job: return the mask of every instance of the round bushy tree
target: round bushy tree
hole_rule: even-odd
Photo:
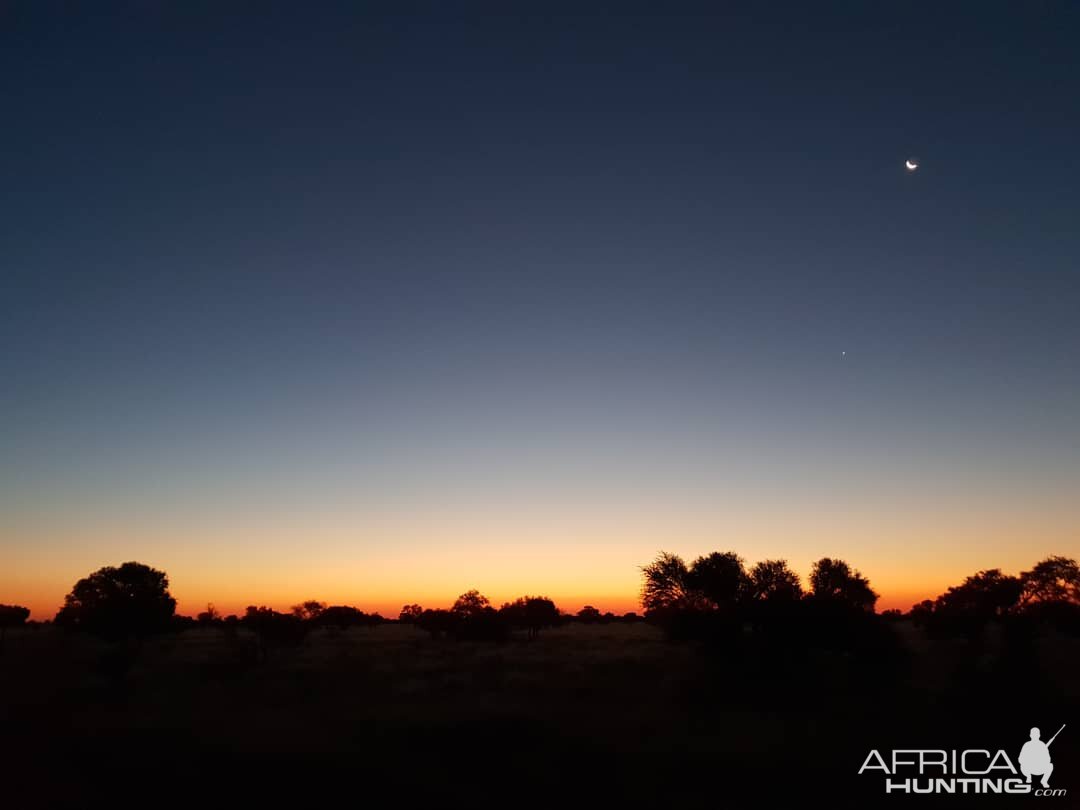
[[[872,613],[878,597],[877,593],[871,588],[868,580],[858,571],[851,568],[845,561],[839,559],[823,558],[814,563],[810,576],[811,596],[820,602],[844,608]]]
[[[65,603],[55,618],[56,625],[114,639],[132,637],[139,638],[169,629],[175,612],[176,602],[168,590],[168,578],[164,572],[137,562],[127,562],[118,567],[105,567],[78,581],[65,599]]]

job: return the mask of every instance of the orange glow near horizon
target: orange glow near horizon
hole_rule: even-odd
[[[254,591],[242,594],[236,594],[198,587],[189,588],[177,587],[173,579],[170,590],[177,601],[177,614],[195,616],[211,604],[223,615],[236,614],[241,616],[248,605],[268,606],[279,611],[288,611],[291,606],[308,599],[316,599],[325,603],[351,605],[367,612],[378,612],[386,618],[396,618],[403,605],[416,603],[431,608],[449,607],[459,594],[474,587],[467,584],[456,590],[412,592],[402,589],[400,598],[389,594],[364,595],[338,591],[320,592],[315,589],[290,588],[284,591]],[[602,592],[568,593],[541,588],[514,589],[505,587],[478,588],[496,607],[523,595],[549,596],[563,612],[575,613],[587,604],[619,615],[629,612],[642,613],[639,597],[640,580],[636,580],[625,592]],[[5,602],[24,605],[31,610],[31,618],[40,621],[52,619],[75,580],[65,585],[48,586],[42,591],[28,589],[17,591],[10,587],[4,587]],[[894,608],[905,611],[922,599],[937,596],[947,585],[937,589],[901,591],[883,593],[876,606],[879,611]]]
[[[864,574],[881,597],[877,609],[906,609],[922,599],[934,597],[978,570],[994,567],[1015,575],[1051,553],[1080,557],[1080,509],[1071,503],[1017,507],[982,502],[978,511],[939,504],[908,504],[903,512],[894,498],[892,510],[848,507],[845,511],[793,506],[782,511],[769,503],[718,504],[708,512],[679,505],[633,509],[602,503],[545,509],[506,504],[485,510],[453,508],[408,513],[326,514],[264,513],[257,518],[205,514],[166,521],[126,516],[104,519],[80,514],[0,526],[0,602],[25,604],[37,619],[51,618],[76,580],[103,566],[136,560],[166,571],[181,612],[193,615],[211,603],[228,615],[254,603],[283,609],[307,599],[346,604],[394,618],[404,603],[448,607],[459,594],[475,587],[496,605],[525,594],[550,596],[563,610],[575,611],[585,604],[616,613],[639,611],[640,569],[663,550],[677,553],[688,561],[715,550],[735,550],[749,566],[763,559],[785,558],[805,581],[813,561],[825,556],[844,559]]]
[[[687,561],[713,550],[732,547],[751,564],[765,558],[785,558],[805,581],[813,560],[827,555],[844,559],[867,576],[880,596],[877,609],[907,609],[922,599],[932,598],[976,571],[994,566],[1015,575],[1049,554],[1077,555],[1066,532],[1041,547],[1021,547],[1006,536],[942,548],[932,540],[920,543],[897,536],[871,550],[854,541],[779,543],[760,536],[741,546],[708,541],[704,533],[687,532],[684,542],[664,541],[661,533],[642,525],[637,533],[622,534],[622,540],[563,543],[544,542],[541,532],[513,545],[493,542],[401,543],[389,549],[368,550],[328,539],[303,549],[271,542],[261,549],[240,542],[227,546],[210,543],[211,554],[159,535],[152,544],[110,542],[101,537],[83,536],[79,553],[8,552],[0,573],[0,602],[25,604],[36,620],[51,619],[76,580],[105,565],[137,560],[167,571],[180,614],[195,615],[212,602],[222,614],[241,613],[248,604],[267,605],[283,611],[305,599],[352,605],[393,619],[405,603],[445,608],[463,591],[476,588],[496,606],[525,594],[549,596],[564,611],[575,612],[587,604],[618,614],[641,610],[638,598],[641,581],[640,569],[662,549],[681,554]]]
[[[396,618],[403,605],[417,603],[425,607],[449,607],[460,593],[476,587],[497,607],[522,595],[540,595],[552,598],[561,610],[574,614],[587,604],[620,615],[629,612],[643,612],[638,597],[640,578],[636,579],[623,591],[600,591],[569,593],[541,587],[516,589],[503,586],[487,588],[466,584],[457,589],[414,591],[402,588],[399,596],[380,592],[363,594],[355,591],[322,590],[295,586],[278,590],[266,589],[235,593],[198,586],[190,587],[178,586],[172,577],[170,591],[177,600],[177,614],[194,616],[212,604],[221,615],[241,614],[248,605],[268,606],[286,612],[295,604],[312,598],[330,604],[352,605],[366,612],[377,612],[387,618]],[[52,619],[75,580],[65,585],[44,583],[41,590],[28,587],[17,589],[4,584],[5,603],[21,604],[31,609],[31,619],[40,621]],[[905,611],[923,599],[932,599],[974,571],[953,578],[943,577],[940,585],[921,589],[910,587],[887,590],[870,580],[881,596],[877,604],[877,610],[897,609]]]

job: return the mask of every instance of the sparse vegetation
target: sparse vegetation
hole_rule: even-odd
[[[830,558],[815,564],[808,591],[782,559],[746,566],[735,553],[702,556],[688,567],[670,553],[645,568],[647,619],[630,614],[619,618],[592,605],[569,617],[545,596],[524,596],[495,609],[481,593],[469,590],[444,610],[406,604],[398,621],[373,634],[384,619],[352,607],[309,600],[288,614],[252,605],[242,618],[221,616],[211,605],[196,619],[145,636],[136,648],[92,621],[39,629],[19,627],[25,614],[0,608],[0,618],[11,616],[8,635],[17,637],[2,665],[5,736],[21,744],[4,752],[13,772],[46,786],[47,805],[63,804],[68,782],[47,779],[49,758],[36,754],[76,746],[83,780],[93,778],[107,754],[146,774],[163,754],[178,769],[196,749],[200,760],[242,772],[248,754],[273,763],[276,776],[317,773],[339,759],[369,774],[406,780],[417,762],[430,763],[444,796],[469,797],[475,768],[522,775],[558,750],[567,774],[623,773],[621,780],[602,779],[608,798],[660,800],[699,795],[700,786],[682,775],[735,758],[749,785],[772,771],[846,779],[850,763],[835,751],[862,746],[867,712],[897,734],[933,731],[940,746],[958,731],[942,730],[941,706],[965,734],[995,733],[1005,722],[1025,729],[1033,712],[1067,716],[1080,706],[1075,677],[1080,641],[1059,618],[1077,607],[1072,560],[1053,557],[1014,578],[991,568],[911,610],[873,613],[873,591],[866,579],[844,562]],[[134,580],[162,586],[135,590],[159,619],[167,581],[161,571]],[[1032,698],[1023,706],[1004,705],[991,717],[984,712],[987,699],[1020,690]],[[169,729],[163,750],[142,747],[139,728]],[[145,621],[120,610],[122,628],[146,628]],[[97,605],[80,579],[77,607]],[[97,749],[103,728],[113,733],[108,749]],[[114,583],[118,569],[103,569],[94,576]],[[1065,755],[1075,743],[1063,737],[1054,753]],[[658,779],[630,789],[642,771]],[[514,746],[497,743],[512,728]]]

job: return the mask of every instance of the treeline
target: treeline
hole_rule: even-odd
[[[1052,555],[1014,577],[994,568],[977,572],[933,600],[924,600],[905,614],[892,610],[877,615],[874,610],[878,597],[867,578],[842,559],[822,558],[813,564],[806,586],[784,559],[766,559],[747,568],[742,558],[728,550],[699,557],[688,564],[676,554],[663,552],[642,569],[644,619],[662,626],[672,638],[725,638],[749,634],[761,639],[796,639],[807,635],[843,646],[879,628],[884,621],[906,618],[932,635],[977,635],[990,620],[1046,623],[1071,633],[1080,633],[1080,565],[1072,558]],[[531,639],[545,629],[572,621],[591,623],[641,621],[635,612],[617,616],[588,605],[574,616],[561,612],[550,598],[526,595],[496,608],[475,589],[462,594],[449,608],[426,609],[416,604],[405,605],[395,621],[348,606],[306,600],[285,613],[262,606],[248,606],[243,616],[221,616],[212,605],[194,617],[177,616],[166,573],[140,563],[128,562],[116,567],[105,567],[76,582],[53,621],[59,627],[86,632],[110,639],[138,639],[150,634],[193,627],[247,628],[264,645],[299,643],[313,627],[333,632],[355,627],[375,628],[389,620],[413,625],[435,638],[502,641],[518,630]],[[19,605],[0,605],[0,650],[7,629],[26,624],[30,610]]]
[[[641,570],[644,578],[641,599],[646,618],[660,624],[670,637],[720,642],[729,650],[732,644],[756,644],[759,649],[795,646],[812,640],[817,646],[849,648],[872,646],[880,641],[880,623],[874,609],[878,596],[865,576],[841,559],[823,558],[813,564],[807,589],[785,559],[764,560],[747,569],[743,559],[732,550],[702,555],[689,564],[676,554],[663,552]]]
[[[542,630],[575,621],[588,624],[603,624],[613,622],[634,622],[642,619],[635,613],[631,612],[618,616],[610,612],[604,613],[592,606],[584,606],[575,616],[560,611],[552,600],[543,596],[524,596],[495,609],[486,597],[475,590],[470,590],[459,597],[449,609],[425,609],[416,604],[403,606],[398,622],[411,624],[429,633],[432,638],[453,638],[467,640],[506,640],[513,630],[524,631],[529,639],[536,638]]]
[[[1075,559],[1052,555],[1016,576],[1005,575],[997,568],[980,571],[968,577],[959,585],[951,587],[934,600],[925,600],[913,606],[908,616],[931,635],[970,635],[980,633],[987,623],[994,620],[1035,620],[1047,623],[1067,632],[1080,634],[1080,566]]]
[[[728,550],[699,557],[688,565],[679,555],[663,552],[643,569],[644,582],[641,598],[647,618],[663,624],[671,635],[697,637],[749,631],[761,635],[826,631],[838,636],[872,626],[871,620],[909,619],[932,635],[979,634],[988,621],[1014,619],[1046,623],[1067,632],[1080,633],[1080,566],[1075,559],[1053,555],[1015,576],[1005,575],[998,569],[979,571],[933,600],[924,600],[905,614],[893,609],[877,615],[874,610],[878,597],[865,576],[841,559],[822,558],[813,564],[806,588],[785,559],[762,560],[748,569],[739,555]]]
[[[332,605],[313,599],[294,605],[289,613],[263,606],[248,605],[243,615],[222,615],[212,604],[194,617],[175,614],[176,601],[168,591],[169,582],[166,573],[141,563],[131,562],[102,568],[77,582],[52,622],[59,628],[90,633],[109,640],[132,640],[158,633],[202,627],[217,627],[234,634],[240,627],[252,631],[263,654],[270,647],[300,643],[313,628],[337,633],[354,627],[375,628],[390,621],[413,625],[437,638],[505,641],[517,629],[533,639],[544,629],[574,621],[585,623],[631,622],[642,620],[635,612],[617,615],[587,605],[574,615],[561,612],[552,600],[543,596],[523,596],[496,609],[476,589],[464,593],[448,609],[425,609],[417,604],[404,605],[396,621],[346,605]],[[0,605],[0,643],[4,630],[25,624],[30,612],[25,607]]]
[[[743,559],[733,551],[712,553],[698,558],[689,566],[677,555],[663,551],[652,563],[643,568],[644,582],[641,598],[647,616],[663,616],[680,612],[702,612],[726,615],[753,614],[758,606],[788,604],[804,601],[826,603],[860,612],[873,612],[878,596],[865,577],[843,560],[823,558],[814,563],[811,573],[809,591],[805,591],[799,576],[781,559],[761,561],[747,571]]]

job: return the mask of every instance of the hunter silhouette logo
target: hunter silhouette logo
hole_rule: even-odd
[[[1031,783],[1033,775],[1041,775],[1041,785],[1045,788],[1049,787],[1049,778],[1053,770],[1053,766],[1049,751],[1049,747],[1064,728],[1064,724],[1046,743],[1041,742],[1039,728],[1035,727],[1031,729],[1029,741],[1024,744],[1018,758],[1021,772],[1026,778],[1028,783]]]
[[[1048,741],[1042,742],[1039,727],[1031,728],[1028,741],[1022,747],[1015,766],[1006,750],[970,749],[893,749],[885,757],[876,749],[870,751],[859,770],[860,776],[868,771],[880,771],[885,778],[885,793],[926,794],[1031,794],[1035,796],[1066,796],[1066,789],[1050,789],[1049,780],[1054,769],[1049,748],[1065,727],[1064,723]],[[1040,777],[1040,787],[1032,784],[1033,776]]]

